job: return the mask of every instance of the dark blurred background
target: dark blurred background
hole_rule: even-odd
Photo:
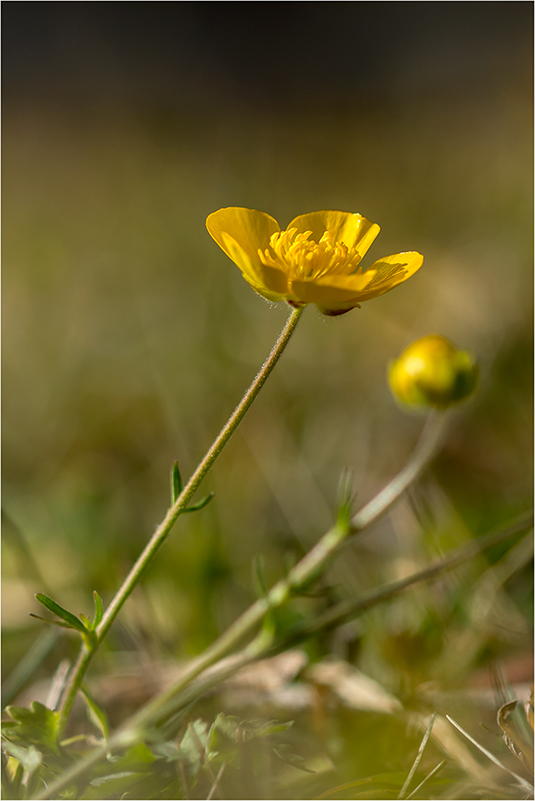
[[[532,4],[528,2],[120,2],[3,2],[3,183],[4,457],[4,657],[9,671],[41,629],[27,614],[38,611],[32,593],[44,589],[69,608],[88,613],[93,588],[108,601],[168,505],[168,472],[176,457],[188,477],[261,363],[287,317],[284,307],[272,307],[254,293],[204,230],[205,217],[220,206],[239,205],[264,210],[285,225],[297,214],[324,208],[358,211],[383,227],[370,258],[416,249],[426,256],[423,269],[404,286],[336,320],[308,309],[281,364],[204,485],[217,494],[209,508],[181,520],[109,637],[114,649],[183,658],[207,644],[252,598],[251,559],[264,552],[270,580],[280,575],[285,554],[309,548],[331,521],[341,469],[353,468],[358,502],[365,502],[403,463],[419,434],[422,418],[401,412],[387,390],[386,366],[413,338],[437,331],[478,355],[481,371],[479,394],[456,416],[443,453],[418,489],[349,551],[330,579],[341,598],[414,570],[442,551],[510,518],[532,502]],[[501,584],[502,602],[480,628],[463,606],[474,579],[468,571],[451,606],[464,611],[446,637],[443,617],[428,618],[437,600],[432,594],[358,630],[361,666],[399,692],[398,634],[424,660],[411,680],[456,681],[483,666],[489,655],[521,656],[530,651],[530,556]],[[480,638],[455,670],[444,654],[455,652],[475,627]],[[419,637],[432,628],[435,644],[424,658]],[[41,672],[45,678],[57,660],[57,649]],[[59,648],[69,655],[74,645],[67,639]]]
[[[405,100],[423,92],[462,91],[486,99],[505,81],[527,80],[531,58],[532,4],[525,2],[397,2],[229,3],[223,2],[43,3],[10,2],[3,9],[4,99],[128,103],[221,110],[229,106],[295,110],[325,104],[327,114],[334,107],[355,111],[365,102],[378,106],[393,100]]]

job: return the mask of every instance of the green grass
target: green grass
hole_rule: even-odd
[[[262,552],[270,584],[282,575],[287,555],[301,555],[327,529],[335,512],[338,478],[345,467],[353,469],[357,506],[369,499],[403,465],[421,429],[421,417],[403,414],[388,393],[385,367],[412,339],[436,331],[476,354],[482,371],[479,393],[458,413],[443,451],[430,471],[392,512],[352,545],[326,575],[324,597],[297,601],[287,614],[305,618],[327,603],[355,596],[421,568],[448,550],[509,520],[532,504],[532,308],[531,97],[520,88],[498,86],[492,97],[416,98],[412,104],[320,113],[210,112],[9,106],[4,113],[4,383],[3,507],[11,521],[4,534],[4,676],[8,676],[42,631],[32,593],[45,592],[71,611],[91,614],[93,589],[108,602],[168,506],[168,475],[175,458],[187,479],[269,351],[287,313],[256,296],[205,231],[204,219],[219,206],[242,205],[267,211],[284,224],[297,214],[322,208],[358,211],[383,226],[369,258],[413,248],[425,254],[424,268],[404,286],[338,319],[326,319],[311,307],[261,396],[202,487],[216,496],[205,510],[183,518],[126,606],[87,678],[115,727],[159,688],[162,673],[206,647],[254,599],[253,558]],[[332,798],[397,798],[424,733],[409,715],[449,714],[517,773],[524,769],[508,752],[495,722],[497,704],[465,691],[489,684],[488,669],[498,659],[513,680],[526,680],[531,643],[532,578],[529,548],[522,542],[493,550],[436,582],[420,588],[305,646],[312,663],[338,653],[403,702],[404,713],[361,712],[319,688],[306,708],[294,710],[272,700],[242,707],[224,694],[205,700],[189,714],[211,724],[220,710],[244,720],[296,720],[291,730],[253,741],[238,770],[238,756],[220,778],[223,793],[229,797],[311,798],[351,783]],[[424,798],[480,797],[481,783],[461,761],[446,753],[447,765],[423,788]],[[53,645],[14,701],[22,706],[44,698],[60,659],[74,657],[77,641],[67,635]],[[178,762],[160,761],[146,780],[159,798],[179,797]],[[432,738],[418,772],[419,782],[444,758],[444,748]],[[306,773],[276,756],[279,741],[318,772]],[[496,768],[494,798],[523,797]],[[190,797],[207,798],[214,778],[205,770]],[[122,797],[104,783],[83,797]],[[80,707],[72,731],[91,730]],[[481,766],[483,756],[452,732]]]

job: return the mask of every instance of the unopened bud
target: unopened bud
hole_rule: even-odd
[[[448,340],[442,336],[433,334],[417,340],[407,347],[399,357],[389,368],[389,382],[394,395],[405,404],[421,406],[430,406],[441,409],[464,400],[474,391],[478,377],[477,364],[469,353],[458,349]]]

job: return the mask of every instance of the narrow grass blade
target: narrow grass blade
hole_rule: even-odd
[[[521,787],[531,793],[533,792],[534,788],[529,782],[504,765],[501,761],[483,746],[479,743],[458,724],[450,716],[446,715],[447,720],[491,761],[496,765],[514,777]]]
[[[224,771],[226,767],[226,763],[223,763],[218,773],[210,791],[207,797],[207,801],[211,801],[213,799],[216,792]]]
[[[2,685],[2,707],[9,705],[11,701],[24,684],[25,684],[42,663],[55,644],[59,636],[59,631],[46,629],[42,631],[19,662],[13,669]]]
[[[416,757],[405,782],[397,798],[400,799],[404,799],[407,791],[419,765],[432,730],[436,717],[436,711],[432,715],[421,743],[418,750]]]
[[[435,775],[447,764],[447,760],[444,760],[438,764],[407,797],[407,801],[411,799],[415,798],[416,795],[425,784],[430,779]]]

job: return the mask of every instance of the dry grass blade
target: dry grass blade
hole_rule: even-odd
[[[210,791],[207,797],[207,801],[211,801],[213,798],[217,789],[223,774],[226,767],[226,763],[223,763],[218,773]]]
[[[416,795],[423,786],[447,764],[447,760],[444,760],[438,764],[407,797],[407,801],[416,797]]]
[[[491,761],[496,765],[514,777],[514,778],[523,789],[531,793],[534,791],[534,787],[526,780],[507,767],[496,757],[469,734],[457,723],[450,717],[446,716],[447,720]]]
[[[405,782],[402,787],[398,796],[398,799],[404,799],[405,795],[422,758],[423,754],[431,733],[436,717],[436,712],[432,714],[432,715],[417,753],[416,757]]]

